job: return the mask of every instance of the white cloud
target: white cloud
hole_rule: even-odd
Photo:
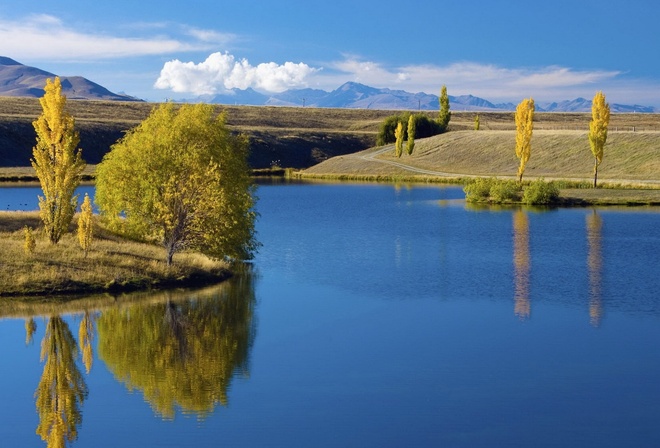
[[[189,39],[177,39],[161,35],[152,37],[121,37],[82,31],[67,25],[57,17],[49,15],[33,15],[17,21],[0,20],[0,53],[17,59],[79,60],[94,60],[120,58],[135,56],[158,55],[177,52],[209,49],[211,44],[220,41],[226,43],[232,36],[209,31],[192,28],[185,29]]]
[[[279,92],[292,88],[305,87],[308,77],[319,70],[302,63],[285,62],[282,66],[272,62],[252,66],[246,59],[236,60],[232,54],[216,52],[210,55],[205,61],[198,63],[173,60],[165,63],[154,86],[159,89],[170,89],[174,92],[181,93],[191,93],[196,95],[209,94],[234,88],[245,89],[250,87],[271,92]]]
[[[465,61],[442,65],[423,64],[388,67],[377,62],[364,61],[355,56],[348,55],[342,60],[328,63],[323,71],[311,77],[309,83],[315,87],[331,91],[346,81],[354,81],[381,88],[394,88],[414,92],[425,92],[437,95],[442,85],[447,85],[450,95],[472,94],[495,102],[517,101],[526,97],[533,97],[538,101],[555,101],[575,98],[580,96],[590,98],[597,90],[603,90],[610,101],[622,103],[659,104],[660,98],[658,83],[636,79],[631,79],[618,71],[596,70],[579,70],[558,66],[550,66],[535,68],[512,68],[489,64]]]

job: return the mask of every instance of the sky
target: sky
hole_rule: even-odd
[[[266,94],[294,88],[312,88],[330,91],[351,80],[374,87],[437,94],[443,84],[451,95],[474,95],[495,102],[515,102],[532,96],[536,102],[570,100],[578,97],[591,98],[601,89],[609,102],[660,107],[660,3],[656,0],[554,0],[550,1],[488,0],[347,0],[319,1],[193,0],[185,1],[118,0],[99,2],[72,0],[25,0],[0,4],[0,55],[63,76],[81,75],[110,89],[151,101],[191,98],[204,94],[224,93],[231,88],[252,88]]]

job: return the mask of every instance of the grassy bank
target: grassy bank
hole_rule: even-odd
[[[558,182],[565,203],[588,204],[660,204],[660,131],[611,131],[605,149],[604,159],[599,168],[599,189],[593,189],[593,162],[586,130],[545,130],[535,131],[532,141],[532,154],[525,170],[524,180],[542,178]],[[393,147],[372,148],[355,154],[336,157],[297,173],[300,178],[321,179],[448,183],[463,183],[475,177],[496,177],[504,179],[515,179],[519,162],[515,155],[515,130],[457,130],[433,137],[417,140],[414,153],[410,156],[395,157]]]
[[[197,286],[221,281],[231,275],[228,265],[195,253],[183,253],[175,255],[173,266],[168,267],[165,262],[165,252],[162,247],[130,241],[113,235],[97,225],[95,229],[95,240],[91,251],[86,256],[80,248],[75,234],[69,233],[56,245],[51,245],[40,231],[35,232],[37,243],[35,253],[26,256],[23,249],[24,237],[23,226],[40,227],[38,212],[0,212],[0,295],[25,296],[109,292],[114,293],[125,291],[184,286]]]

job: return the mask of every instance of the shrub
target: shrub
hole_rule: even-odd
[[[464,191],[466,195],[466,202],[483,202],[488,200],[490,196],[490,191],[495,179],[489,178],[478,178],[468,183],[464,188]]]
[[[553,182],[547,182],[541,178],[530,183],[524,190],[522,202],[529,205],[546,205],[556,203],[559,197],[559,190]]]
[[[497,180],[492,183],[490,190],[490,201],[497,203],[502,203],[518,201],[520,200],[520,195],[521,189],[518,183],[513,180]]]

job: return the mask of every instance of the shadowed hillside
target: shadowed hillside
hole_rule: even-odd
[[[268,168],[272,165],[296,168],[308,168],[332,157],[350,154],[372,147],[375,143],[379,127],[384,118],[397,112],[380,110],[255,106],[217,106],[219,111],[226,109],[228,126],[236,132],[246,132],[250,137],[250,165],[255,168]],[[155,103],[137,102],[71,100],[67,104],[76,121],[76,127],[80,133],[84,159],[90,164],[97,164],[123,134],[146,118]],[[36,137],[32,124],[42,111],[37,98],[22,98],[0,97],[0,167],[28,166]],[[473,145],[478,148],[491,145],[488,138],[495,138],[503,142],[513,138],[505,133],[489,136],[488,131],[514,130],[513,112],[479,112],[482,131],[466,133],[475,140],[465,140],[462,146]],[[587,132],[590,115],[582,113],[537,113],[535,117],[535,130]],[[660,131],[660,114],[612,114],[610,127],[613,137],[616,132],[630,131],[641,132]],[[447,142],[463,138],[456,131],[473,129],[475,112],[453,112],[448,133],[434,138]],[[508,143],[500,143],[502,155],[514,157]],[[529,169],[539,161],[533,151]],[[424,143],[420,140],[415,154],[421,154]],[[446,143],[446,152],[451,153],[453,143]],[[422,112],[434,119],[438,112]],[[604,170],[610,164],[606,150]],[[587,143],[586,156],[590,152]]]

